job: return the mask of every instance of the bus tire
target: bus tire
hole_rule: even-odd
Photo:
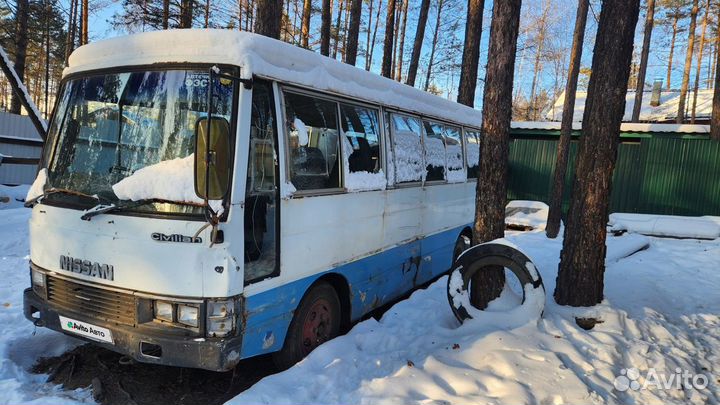
[[[448,301],[455,316],[461,323],[466,320],[472,318],[466,306],[469,302],[469,287],[472,277],[478,272],[490,266],[501,266],[511,271],[519,280],[523,289],[523,297],[521,305],[526,303],[527,296],[526,291],[542,294],[544,304],[545,291],[541,276],[532,261],[521,251],[505,244],[496,242],[489,242],[477,245],[466,251],[454,262],[448,279],[447,294]],[[543,308],[540,308],[540,316]],[[533,288],[527,289],[528,285]]]
[[[287,333],[283,347],[280,351],[273,354],[273,360],[277,368],[282,371],[289,368],[305,357],[313,350],[321,344],[339,335],[341,319],[341,305],[335,289],[329,284],[325,282],[320,282],[311,287],[304,297],[295,311]]]

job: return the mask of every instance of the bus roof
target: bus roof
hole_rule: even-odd
[[[98,41],[80,47],[70,56],[69,65],[63,72],[64,76],[78,72],[117,67],[171,63],[210,63],[236,65],[241,67],[241,76],[249,78],[255,75],[370,102],[397,108],[422,115],[453,121],[459,124],[480,128],[481,122],[481,112],[474,109],[319,54],[287,43],[247,32],[211,29],[187,29],[148,32]]]

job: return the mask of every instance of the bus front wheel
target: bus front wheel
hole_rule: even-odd
[[[292,320],[282,349],[273,355],[274,364],[281,370],[287,369],[302,359],[321,344],[339,335],[341,316],[341,305],[335,289],[329,284],[325,282],[320,282],[312,287],[306,294],[295,312]]]

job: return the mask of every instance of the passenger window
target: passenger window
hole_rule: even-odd
[[[444,126],[436,123],[432,123],[424,121],[425,132],[424,149],[425,155],[426,173],[426,181],[441,181],[445,179],[445,173],[446,159],[444,135]]]
[[[467,178],[477,178],[479,170],[480,150],[480,136],[479,132],[472,130],[465,130],[466,153],[467,169]]]
[[[297,190],[311,190],[339,188],[339,141],[337,119],[337,104],[333,102],[308,96],[287,92],[285,94],[286,122],[290,160],[291,181]]]
[[[276,273],[277,265],[277,240],[276,225],[279,218],[275,152],[276,128],[272,87],[268,82],[256,80],[253,85],[252,106],[249,140],[249,153],[244,211],[245,282],[261,279]]]
[[[391,117],[394,160],[395,174],[395,179],[397,183],[410,182],[417,182],[424,180],[425,170],[423,159],[423,152],[421,139],[422,133],[422,124],[419,119],[412,117],[393,113]]]
[[[343,133],[351,148],[348,149],[349,156],[348,161],[349,172],[362,172],[377,173],[380,169],[380,162],[379,121],[377,111],[369,108],[346,105],[341,104],[341,120]]]
[[[464,182],[466,178],[464,170],[463,155],[461,132],[458,127],[445,126],[445,133],[446,154],[447,162],[447,178],[448,182]]]

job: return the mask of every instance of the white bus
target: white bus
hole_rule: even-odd
[[[37,325],[78,337],[143,362],[226,371],[245,358],[270,353],[281,368],[289,366],[372,310],[449,270],[454,253],[466,246],[471,230],[479,155],[478,111],[297,47],[249,33],[220,30],[174,30],[134,35],[92,43],[75,50],[65,71],[37,179],[30,192],[31,284],[24,294],[25,316]]]

